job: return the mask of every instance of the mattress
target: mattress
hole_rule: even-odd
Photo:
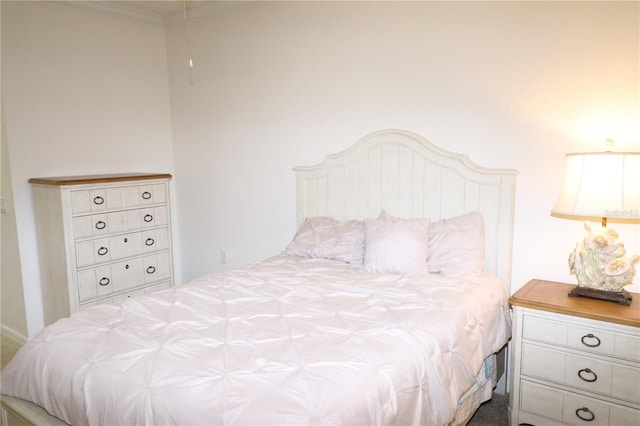
[[[277,256],[239,269],[200,277],[189,283],[149,295],[128,299],[120,305],[106,305],[89,308],[52,324],[27,343],[2,372],[2,393],[31,401],[69,424],[415,424],[442,425],[453,421],[458,400],[473,386],[485,359],[505,345],[510,336],[510,317],[504,287],[491,275],[450,277],[425,273],[394,275],[369,273],[355,266],[329,260],[286,256]]]

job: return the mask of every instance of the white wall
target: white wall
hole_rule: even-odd
[[[519,169],[514,242],[513,292],[533,277],[576,283],[568,273],[567,256],[583,233],[582,222],[549,217],[559,191],[566,152],[604,150],[604,138],[615,137],[618,150],[640,150],[639,2],[281,2],[190,24],[193,71],[186,68],[188,44],[184,25],[175,25],[167,30],[174,152],[184,279],[263,258],[283,250],[295,231],[295,194],[293,166],[319,163],[327,154],[344,149],[373,130],[395,127],[415,131],[449,151],[468,153],[473,161],[487,167],[513,167]],[[640,233],[637,225],[611,225],[619,231],[630,253],[640,253]],[[227,251],[228,264],[220,264],[220,250]],[[631,291],[640,291],[637,278]]]
[[[15,211],[13,207],[13,193],[11,185],[10,165],[8,155],[2,108],[0,103],[0,195],[4,204],[4,209],[0,214],[0,283],[2,291],[0,291],[0,328],[2,336],[2,342],[5,342],[5,337],[20,344],[25,340],[27,325],[22,280],[20,269],[20,259],[18,253],[18,242],[15,219]],[[2,59],[0,54],[0,69],[2,69]],[[0,87],[0,99],[1,101],[1,85]]]
[[[104,17],[46,2],[16,2],[2,1],[2,102],[11,172],[28,329],[20,330],[30,337],[44,326],[38,268],[38,260],[31,190],[27,181],[32,177],[140,171],[173,172],[166,49],[163,27]]]
[[[0,320],[2,335],[21,343],[26,339],[27,322],[24,299],[22,277],[20,271],[20,259],[18,249],[18,242],[16,220],[11,183],[10,166],[8,159],[7,147],[4,126],[1,125],[1,148],[1,177],[0,194],[5,201],[6,211],[0,214],[0,281],[2,288],[0,295]]]

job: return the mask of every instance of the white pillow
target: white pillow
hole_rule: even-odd
[[[388,215],[383,211],[378,219],[365,219],[365,248],[364,269],[371,272],[383,273],[400,274],[415,272],[427,272],[426,260],[427,254],[427,233],[430,221],[422,218],[416,219],[408,219],[396,218]]]
[[[458,275],[468,273],[480,274],[483,270],[485,249],[484,226],[483,219],[480,213],[475,212],[452,218],[445,219],[431,223],[428,232],[428,250],[427,265],[430,273],[440,273],[444,275]]]
[[[323,258],[340,261],[352,264],[362,265],[364,256],[364,222],[357,220],[340,221],[329,217],[312,217],[305,220],[299,227],[292,242],[286,248],[285,253],[288,255],[315,258]]]

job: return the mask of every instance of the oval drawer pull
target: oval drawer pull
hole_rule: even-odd
[[[99,285],[102,286],[106,286],[110,283],[110,279],[106,277],[104,277],[99,280]]]
[[[148,223],[152,221],[153,220],[153,216],[150,214],[146,214],[144,217],[144,221]]]
[[[106,224],[105,222],[100,220],[101,221],[96,222],[95,227],[96,229],[100,230],[105,229],[107,225]]]
[[[152,274],[155,273],[156,269],[154,266],[149,266],[146,270],[146,271],[148,274]]]
[[[581,407],[583,408],[578,408],[575,412],[576,416],[583,421],[588,422],[592,422],[595,418],[595,414],[590,410],[586,407]],[[582,412],[586,413],[586,417],[581,414]]]
[[[150,199],[152,196],[152,194],[150,192],[146,191],[142,193],[142,198],[146,200]]]
[[[97,251],[98,254],[102,256],[107,254],[109,249],[103,246],[104,247],[100,247]]]
[[[585,346],[590,347],[596,347],[600,346],[601,342],[601,340],[596,336],[590,333],[589,334],[582,336],[581,341]],[[593,341],[593,343],[590,342]]]
[[[597,374],[588,368],[586,368],[578,371],[578,375],[583,381],[588,382],[593,382],[597,381]],[[585,374],[593,376],[591,377],[586,377],[582,375]]]
[[[155,242],[153,238],[147,238],[145,241],[145,245],[148,246],[152,246]]]
[[[103,197],[99,196],[95,196],[93,200],[94,204],[98,205],[102,205],[104,202],[105,201]]]

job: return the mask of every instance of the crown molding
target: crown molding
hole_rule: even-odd
[[[242,1],[219,1],[201,2],[196,6],[191,8],[187,8],[187,19],[191,22],[198,21],[213,17],[221,16],[256,7],[266,5],[273,2],[264,0],[250,1],[240,0]],[[166,26],[178,24],[184,24],[184,12],[177,12],[164,16],[164,23]]]
[[[184,12],[176,12],[163,16],[130,8],[129,7],[103,0],[44,0],[47,3],[72,8],[83,12],[157,26],[161,27],[178,24],[184,24]],[[187,9],[187,19],[191,22],[202,20],[212,17],[220,16],[255,7],[265,5],[271,3],[271,1],[260,0],[256,1],[218,1],[202,2],[196,6]]]
[[[156,15],[151,13],[147,13],[111,3],[107,1],[85,1],[63,0],[47,0],[47,3],[58,5],[71,8],[85,12],[103,16],[122,19],[140,23],[163,27],[164,23],[162,16]]]

